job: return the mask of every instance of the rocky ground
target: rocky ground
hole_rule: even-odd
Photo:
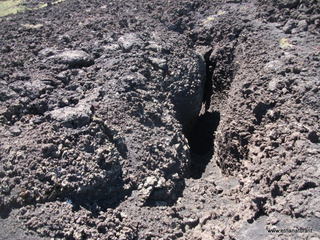
[[[0,102],[0,239],[106,239],[110,240],[151,239],[209,240],[216,239],[318,239],[320,235],[320,144],[320,96],[319,92],[320,52],[320,3],[316,0],[243,1],[215,0],[148,1],[136,0],[83,1],[69,0],[64,2],[46,1],[46,7],[0,18]],[[271,233],[270,230],[288,230],[299,231]]]

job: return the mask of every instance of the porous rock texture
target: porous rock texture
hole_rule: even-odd
[[[320,68],[320,5],[318,1],[253,1],[199,0],[163,1],[121,0],[97,1],[68,0],[36,11],[29,11],[1,19],[0,109],[0,239],[160,239],[210,240],[215,239],[316,239],[320,236],[319,144],[320,114],[319,74]],[[270,229],[299,229],[299,233],[270,233]],[[42,24],[42,28],[25,28],[22,24]]]

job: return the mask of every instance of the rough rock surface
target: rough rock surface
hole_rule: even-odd
[[[124,1],[70,0],[35,11],[29,11],[1,19],[0,64],[0,239],[179,239],[192,240],[231,239],[316,239],[320,237],[320,147],[319,143],[320,115],[319,73],[320,69],[320,6],[318,1],[295,0],[263,1],[186,0],[180,1]],[[301,230],[297,233],[267,232],[271,230]],[[41,24],[42,28],[25,28],[25,24]]]

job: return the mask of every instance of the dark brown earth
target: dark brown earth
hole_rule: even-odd
[[[216,0],[146,1],[139,0],[80,1],[71,0],[35,11],[29,11],[0,19],[0,102],[0,239],[108,239],[112,240],[155,239],[207,240],[220,239],[320,239],[320,144],[320,96],[319,92],[320,52],[320,3],[316,0],[243,1]],[[292,233],[271,233],[270,230],[300,230]]]

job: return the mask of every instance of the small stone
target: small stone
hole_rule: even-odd
[[[276,225],[279,221],[279,219],[275,217],[272,217],[269,219],[269,223],[272,225]]]
[[[221,194],[223,192],[223,188],[219,186],[216,186],[215,192],[218,194]]]
[[[121,45],[124,50],[128,51],[132,49],[132,48],[136,46],[137,47],[141,47],[143,44],[143,42],[139,36],[135,33],[129,33],[124,35],[118,39],[119,44]]]
[[[13,136],[19,136],[21,133],[21,129],[20,128],[16,126],[12,126],[12,128],[11,126],[9,130],[10,132]]]
[[[85,52],[81,50],[68,50],[53,56],[52,58],[57,62],[62,64],[66,64],[70,66],[71,67],[86,67],[91,65],[94,63],[93,59],[90,55]]]
[[[306,20],[302,20],[298,22],[297,27],[292,30],[292,33],[296,33],[306,31],[308,28],[308,24]]]
[[[69,127],[74,128],[81,127],[87,125],[90,121],[92,112],[91,110],[91,106],[87,104],[79,104],[78,106],[74,107],[66,107],[51,111],[49,114],[50,114],[51,118],[57,121],[62,122],[65,127]]]
[[[58,74],[56,76],[57,79],[65,83],[66,83],[68,82],[70,77],[69,76],[67,71],[62,71],[64,72],[61,72]]]
[[[122,82],[124,88],[128,90],[139,88],[144,86],[144,85],[147,80],[142,74],[138,73],[129,73],[131,74],[126,75],[121,78],[121,82]]]
[[[195,231],[193,232],[193,236],[195,239],[204,240],[213,240],[218,238],[215,237],[214,239],[211,233],[206,231]]]
[[[320,14],[316,14],[314,15],[313,15],[310,17],[310,21],[313,22],[319,19],[320,19]]]
[[[59,36],[59,38],[58,38],[60,42],[65,43],[70,43],[71,41],[71,37],[68,35],[61,35],[63,36]]]
[[[120,49],[120,48],[119,44],[109,44],[111,45],[107,45],[103,47],[105,49],[103,50],[110,51],[115,51],[119,49]]]
[[[44,118],[40,116],[36,116],[32,121],[33,124],[40,124],[44,122],[46,120]]]
[[[149,59],[153,65],[154,65],[159,68],[163,70],[166,70],[167,68],[167,61],[165,59],[155,58],[150,57]]]
[[[17,80],[23,80],[21,81],[29,80],[30,78],[30,77],[27,73],[21,72],[16,72],[14,73],[13,73],[12,77]]]
[[[165,186],[166,185],[166,181],[165,178],[161,177],[160,177],[157,183],[156,187],[160,188]]]
[[[264,68],[265,71],[268,72],[277,72],[281,70],[282,69],[283,69],[284,64],[283,62],[278,60],[273,60],[275,61],[271,61],[266,64]]]
[[[162,47],[156,43],[154,42],[149,42],[149,45],[144,49],[150,50],[156,52],[160,52],[162,51]]]
[[[212,215],[212,213],[211,212],[204,214],[200,219],[199,223],[200,223],[201,226],[205,225],[207,221],[211,219]]]
[[[144,185],[146,187],[150,186],[154,186],[157,182],[158,181],[156,177],[154,176],[149,176],[151,177],[147,177],[145,182]]]
[[[240,219],[240,218],[239,214],[236,214],[233,218],[234,221],[239,221]]]
[[[298,0],[279,0],[278,3],[279,7],[282,8],[287,8],[291,9],[297,7],[300,1]]]
[[[184,224],[190,226],[191,228],[196,226],[196,224],[197,226],[199,222],[199,218],[197,217],[192,217],[190,218],[184,219]]]
[[[49,57],[54,55],[58,53],[58,50],[54,48],[45,48],[43,49],[37,54],[41,57]]]
[[[268,84],[268,90],[273,91],[275,91],[277,89],[278,83],[278,79],[272,79]]]
[[[42,25],[44,24],[20,24],[27,29],[38,29],[44,26]]]
[[[295,28],[297,24],[296,23],[294,20],[290,19],[289,19],[285,25],[284,24],[283,30],[286,34],[290,34],[293,28]]]
[[[292,68],[292,72],[296,74],[298,74],[303,70],[298,66],[296,66]]]

